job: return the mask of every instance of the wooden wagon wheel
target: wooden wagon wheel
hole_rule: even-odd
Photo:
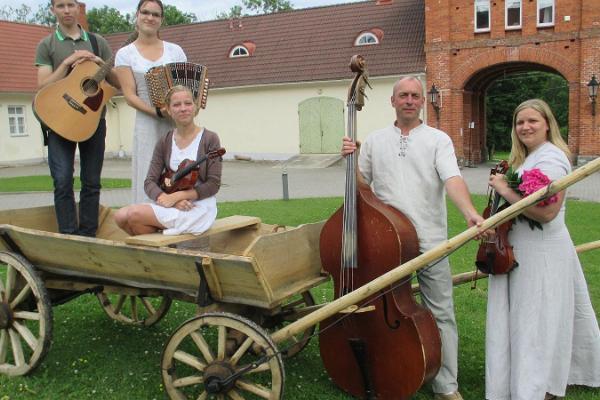
[[[305,291],[289,299],[288,302],[283,305],[281,313],[277,314],[273,317],[273,328],[278,329],[282,327],[288,323],[293,322],[297,319],[296,312],[305,307],[314,306],[316,303],[310,291]],[[296,355],[306,347],[315,331],[316,327],[314,325],[304,331],[279,344],[279,346],[284,353],[284,357],[288,358]]]
[[[10,376],[16,376],[25,375],[31,372],[38,366],[50,347],[52,328],[52,310],[47,291],[44,285],[34,268],[26,259],[13,253],[5,252],[0,252],[0,373]]]
[[[172,300],[168,295],[153,297],[140,296],[136,295],[116,294],[100,292],[96,294],[101,306],[108,316],[113,319],[123,323],[141,326],[151,326],[159,322],[166,314],[171,306]]]
[[[183,323],[170,338],[163,351],[161,365],[164,386],[170,398],[178,400],[215,398],[219,400],[262,399],[275,400],[283,398],[284,384],[284,368],[281,356],[267,333],[253,322],[235,314],[223,313],[207,313],[191,319]],[[233,332],[246,338],[236,349],[227,349],[227,338]]]

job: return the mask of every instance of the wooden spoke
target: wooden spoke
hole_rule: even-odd
[[[203,383],[203,378],[200,376],[188,376],[190,377],[181,378],[174,381],[173,382],[173,386],[177,388],[185,387],[187,386],[198,385]]]
[[[260,398],[272,400],[280,400],[283,395],[284,381],[283,360],[267,333],[255,323],[235,314],[216,312],[203,314],[184,322],[175,332],[166,344],[161,361],[162,374],[164,387],[170,398],[181,400],[208,399],[239,400],[247,398]],[[229,382],[232,386],[224,385],[217,394],[213,392],[218,386],[213,386],[210,397],[203,382],[216,381]],[[239,337],[240,345],[234,350],[225,348],[228,336]],[[239,376],[235,375],[235,371],[241,371],[254,363],[261,363],[256,369],[250,369]],[[250,350],[255,347],[262,349],[260,355]],[[265,354],[269,357],[267,361],[259,362]],[[243,366],[237,365],[244,359]],[[200,371],[202,375],[198,375],[196,371]]]
[[[190,333],[190,336],[202,354],[205,360],[210,363],[210,362],[214,361],[214,356],[208,344],[204,339],[202,335],[196,331]]]
[[[120,322],[128,324],[146,326],[152,326],[161,320],[168,311],[173,300],[167,295],[155,297],[148,297],[137,294],[107,293],[101,292],[96,294],[101,306],[109,317]]]
[[[7,265],[6,290],[5,288],[6,292],[5,295],[6,301],[10,301],[12,293],[14,289],[16,278],[16,269],[10,265]]]
[[[24,311],[15,311],[13,314],[16,319],[28,320],[35,321],[39,321],[41,318],[41,314],[39,313]]]
[[[243,396],[241,396],[235,389],[231,389],[227,394],[230,399],[235,400],[244,400]]]
[[[14,309],[25,299],[31,294],[31,288],[28,283],[20,292],[11,302],[10,304],[10,308]]]
[[[6,329],[2,329],[1,331],[0,329],[0,365],[5,363],[6,361],[7,352],[8,348],[8,336],[7,331]]]
[[[122,308],[126,299],[126,296],[124,295],[119,295],[119,297],[117,303],[114,308],[114,313],[116,314],[120,314]]]
[[[134,322],[138,322],[139,321],[137,309],[137,297],[135,296],[130,296],[131,310],[132,318]]]
[[[254,374],[264,372],[270,370],[271,367],[268,362],[264,362],[257,367],[248,371],[247,374]]]
[[[202,372],[206,368],[206,364],[202,363],[202,361],[196,357],[183,351],[179,350],[174,353],[173,358],[186,364]]]
[[[206,400],[208,397],[208,395],[206,391],[203,391],[197,398],[197,400]]]
[[[242,380],[238,380],[235,386],[242,390],[256,395],[262,398],[266,399],[270,399],[272,394],[269,390],[258,384],[251,384],[246,382]]]
[[[18,323],[17,321],[13,321],[13,325],[15,329],[19,334],[25,341],[32,350],[35,350],[38,344],[37,339],[27,327]]]
[[[0,250],[0,269],[6,272],[4,299],[4,309],[8,308],[9,318],[7,328],[0,330],[0,374],[11,376],[19,376],[28,374],[38,366],[48,350],[51,343],[52,323],[52,309],[46,289],[35,267],[20,255]]]
[[[226,327],[222,325],[221,324],[218,328],[218,344],[217,359],[220,360],[224,360],[225,358],[226,346],[227,335],[226,331],[227,331]]]
[[[148,300],[147,298],[143,297],[139,297],[140,300],[143,305],[150,315],[151,314],[156,314],[156,310],[153,306]]]
[[[17,367],[21,367],[25,364],[25,360],[22,346],[21,342],[19,338],[19,334],[13,329],[9,329],[9,334],[11,341],[11,345],[14,359]]]
[[[242,344],[231,357],[230,360],[231,364],[235,366],[250,347],[254,342],[251,338],[247,337],[245,341]]]

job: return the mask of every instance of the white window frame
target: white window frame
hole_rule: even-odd
[[[508,30],[512,30],[521,29],[522,27],[522,17],[523,11],[522,0],[505,0],[505,29]],[[518,25],[508,25],[508,15],[509,5],[511,5],[511,3],[516,3],[514,2],[518,2],[519,6],[519,21]]]
[[[556,0],[550,0],[552,9],[551,22],[540,23],[540,0],[537,0],[537,10],[536,17],[537,27],[550,27],[555,25],[555,20]]]
[[[27,127],[25,117],[26,105],[8,105],[7,108],[8,120],[9,132],[11,137],[19,137],[28,136]]]
[[[234,58],[249,57],[250,55],[249,49],[242,45],[239,45],[234,47],[231,51],[229,55],[230,58]]]
[[[376,45],[380,43],[378,38],[374,33],[370,32],[364,32],[359,35],[355,41],[354,45],[357,46],[363,46]]]
[[[491,26],[491,4],[490,0],[475,0],[474,3],[474,32],[490,32]],[[488,19],[488,27],[486,28],[478,28],[477,25],[477,8],[478,4],[484,4],[482,3],[487,3]]]

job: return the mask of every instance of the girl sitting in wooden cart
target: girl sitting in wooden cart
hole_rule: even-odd
[[[222,168],[220,142],[217,134],[197,125],[194,120],[199,110],[191,90],[184,86],[174,86],[166,95],[167,113],[174,120],[176,128],[160,139],[155,148],[144,186],[145,192],[156,203],[133,204],[120,209],[115,213],[115,220],[119,227],[131,235],[147,234],[162,230],[164,235],[175,235],[185,233],[199,234],[209,229],[217,216],[216,195],[220,186]],[[189,175],[182,173],[190,169]]]

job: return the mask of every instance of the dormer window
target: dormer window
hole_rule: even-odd
[[[374,45],[379,44],[379,40],[373,33],[369,32],[364,32],[366,33],[363,33],[357,38],[355,42],[355,46],[372,45]]]
[[[248,57],[250,56],[250,52],[249,51],[246,47],[242,45],[238,45],[233,48],[230,52],[229,57],[232,58],[244,57]]]

